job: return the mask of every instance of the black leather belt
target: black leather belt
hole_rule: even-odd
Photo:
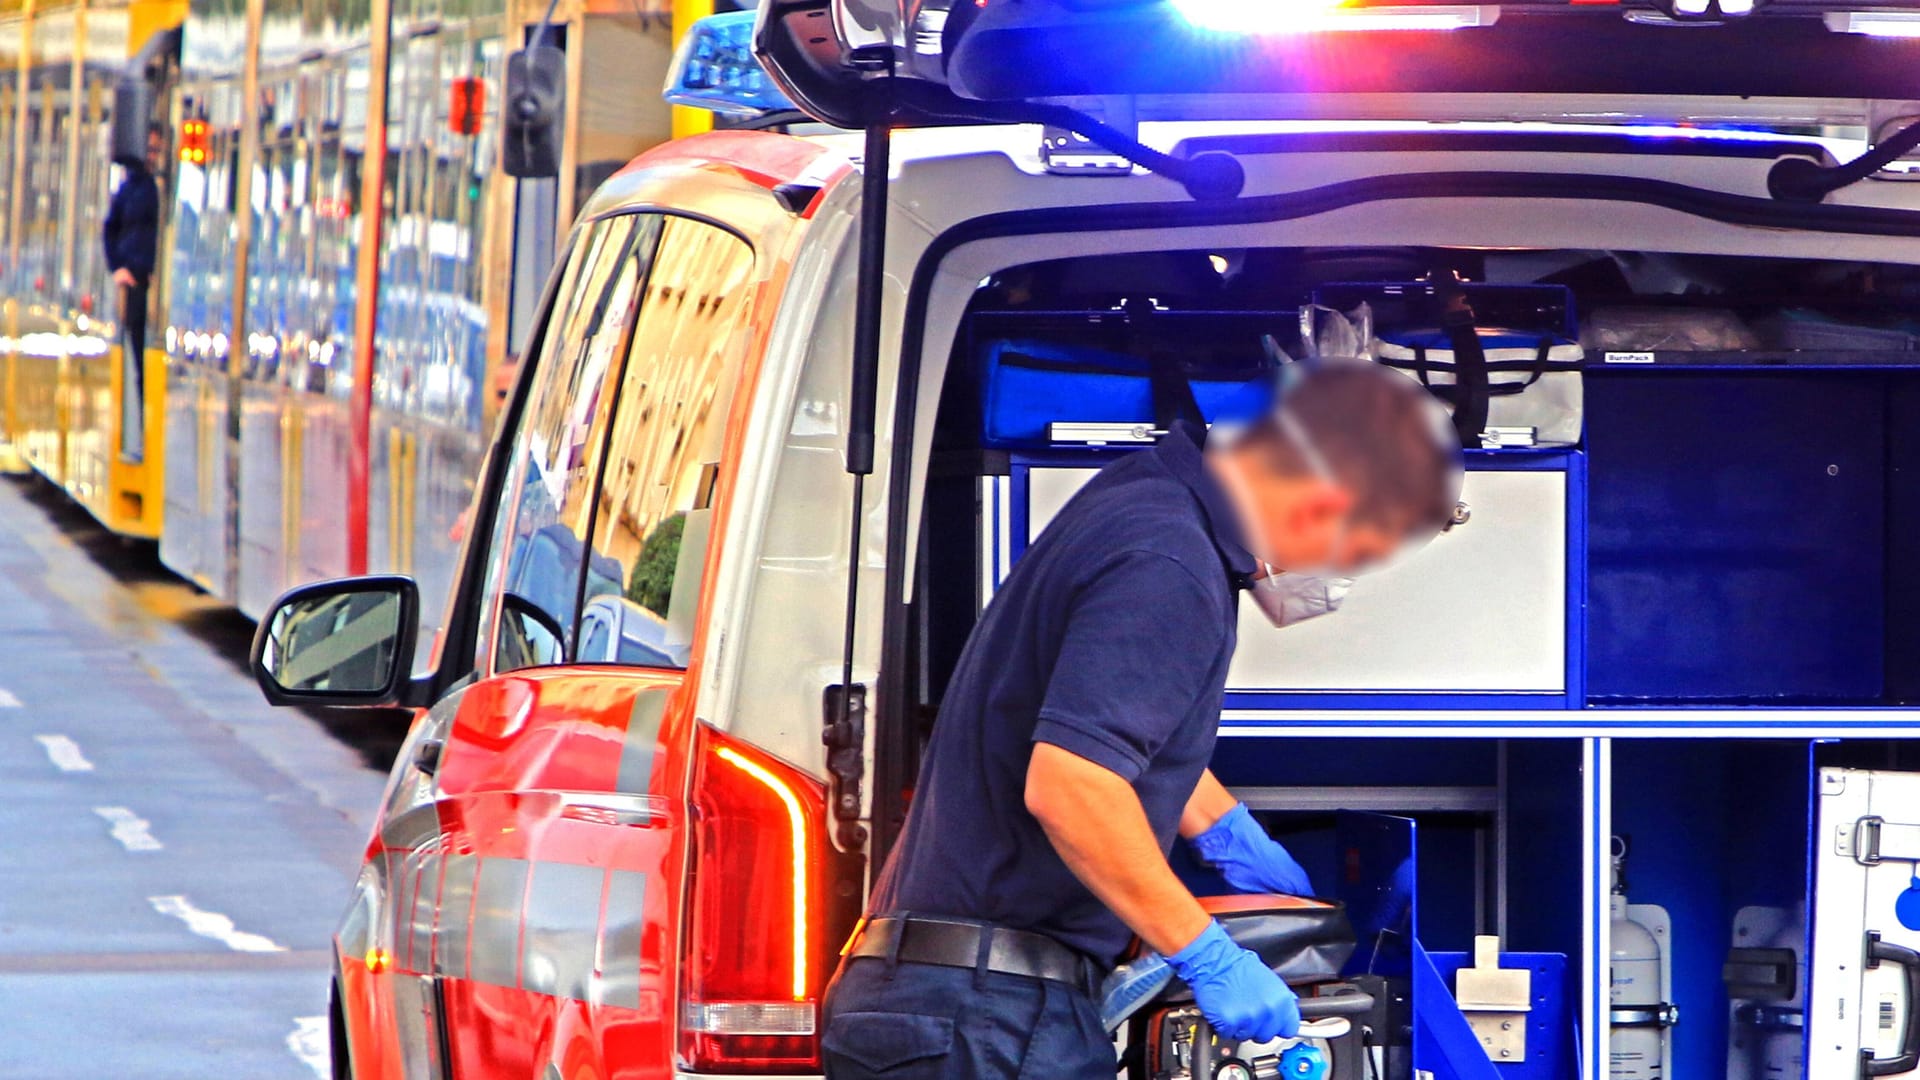
[[[884,916],[870,920],[849,948],[849,957],[890,958],[905,962],[974,969],[980,965],[982,942],[986,938],[986,967],[989,971],[1060,982],[1093,994],[1103,974],[1097,964],[1083,954],[1045,935],[1002,927],[919,916]]]

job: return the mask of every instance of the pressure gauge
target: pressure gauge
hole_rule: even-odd
[[[1215,1080],[1255,1080],[1253,1070],[1249,1064],[1237,1058],[1228,1057],[1217,1062],[1213,1075]]]

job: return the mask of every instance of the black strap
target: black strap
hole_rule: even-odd
[[[1150,382],[1154,413],[1154,424],[1157,429],[1169,430],[1175,422],[1184,420],[1204,427],[1204,419],[1195,397],[1187,374],[1170,354],[1154,350],[1148,357]]]
[[[1526,382],[1519,385],[1519,390],[1523,390],[1534,385],[1547,373],[1551,346],[1551,340],[1543,336],[1537,343],[1534,364],[1529,377]]]
[[[1453,420],[1463,446],[1473,448],[1481,447],[1481,435],[1486,429],[1491,391],[1486,355],[1475,324],[1473,312],[1463,299],[1450,305],[1442,318],[1442,325],[1453,351],[1455,372]]]
[[[1490,377],[1506,373],[1520,372],[1530,374],[1581,373],[1589,366],[1583,354],[1580,359],[1556,359],[1552,356],[1553,342],[1549,340],[1544,360],[1537,354],[1524,360],[1488,360],[1486,366]],[[1401,357],[1382,355],[1377,361],[1381,364],[1418,375],[1425,371],[1451,374],[1455,369],[1450,349],[1443,351],[1443,359],[1432,359],[1425,345],[1406,345],[1412,355]],[[1495,383],[1490,391],[1498,396],[1502,385],[1523,388],[1535,380],[1524,383]]]
[[[1415,344],[1414,349],[1414,356],[1411,368],[1417,373],[1422,386],[1451,404],[1452,399],[1449,387],[1435,387],[1428,376],[1434,365],[1429,361],[1427,347],[1423,344]],[[1393,361],[1385,361],[1391,365]],[[1442,390],[1449,391],[1443,394]]]

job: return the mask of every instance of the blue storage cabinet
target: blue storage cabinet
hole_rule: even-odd
[[[1343,871],[1331,810],[1356,807],[1419,821],[1421,934],[1431,949],[1464,950],[1472,932],[1498,928],[1509,951],[1565,953],[1578,1045],[1553,1065],[1563,1076],[1608,1076],[1611,837],[1630,835],[1629,899],[1666,908],[1672,923],[1673,1075],[1739,1077],[1740,1027],[1721,970],[1757,912],[1818,906],[1809,761],[1920,772],[1920,368],[1665,356],[1587,378],[1587,435],[1579,450],[1473,453],[1466,497],[1476,516],[1407,568],[1420,581],[1364,580],[1341,613],[1270,637],[1254,608],[1243,604],[1243,652],[1232,674],[1216,769],[1299,854],[1317,880]],[[979,482],[978,591],[984,602],[1053,513],[1100,467],[1127,448],[1013,449]]]
[[[1589,694],[1600,703],[1880,704],[1886,691],[1884,651],[1888,549],[1887,394],[1879,380],[1854,374],[1702,372],[1589,378]]]
[[[1633,903],[1659,905],[1670,918],[1668,969],[1680,1020],[1671,1030],[1672,1075],[1741,1079],[1826,1073],[1790,1065],[1801,1035],[1775,1019],[1756,1027],[1755,1015],[1785,1015],[1828,1050],[1856,1020],[1843,1002],[1812,997],[1807,974],[1819,960],[1810,930],[1823,890],[1813,864],[1834,857],[1835,837],[1817,835],[1809,824],[1816,793],[1809,764],[1832,759],[1877,768],[1920,770],[1920,664],[1920,374],[1903,368],[1695,357],[1667,366],[1597,372],[1588,378],[1587,725],[1593,736],[1595,838],[1628,837],[1627,894]],[[1757,945],[1793,950],[1799,998],[1766,1002],[1760,1014],[1724,981],[1732,949]],[[1607,1065],[1606,967],[1594,968],[1589,1074],[1603,1076]],[[1605,851],[1590,851],[1595,898],[1604,904],[1612,876]],[[1594,918],[1588,955],[1605,959],[1612,945],[1609,921]],[[1827,964],[1859,969],[1857,956],[1827,956]],[[1839,938],[1857,949],[1861,928]]]

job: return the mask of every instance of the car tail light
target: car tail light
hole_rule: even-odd
[[[833,857],[826,840],[825,791],[818,781],[748,746],[703,727],[697,752],[690,829],[691,852],[680,1020],[681,1057],[694,1070],[742,1073],[788,1073],[818,1069],[817,1015],[822,991],[833,971],[837,942],[829,942],[827,895]]]

